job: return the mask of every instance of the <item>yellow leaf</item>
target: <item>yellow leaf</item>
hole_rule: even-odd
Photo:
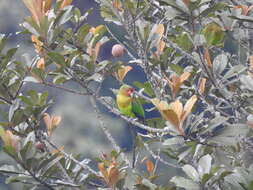
[[[161,39],[164,33],[165,29],[163,24],[158,24],[156,28],[156,33],[161,36],[160,37]]]
[[[117,80],[122,82],[127,74],[128,72],[132,70],[132,67],[130,66],[122,66],[114,73]]]
[[[105,26],[103,25],[98,25],[98,26],[94,28],[93,26],[89,31],[92,33],[93,33],[94,37],[95,36],[104,31],[105,30],[106,30]]]

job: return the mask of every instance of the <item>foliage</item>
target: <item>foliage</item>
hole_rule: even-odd
[[[5,47],[9,37],[0,35],[0,102],[3,106],[0,128],[3,151],[15,161],[16,165],[1,165],[0,172],[7,176],[6,183],[23,183],[27,189],[36,189],[43,186],[49,189],[134,189],[140,190],[213,189],[234,189],[249,190],[253,189],[253,140],[252,142],[253,114],[252,94],[253,88],[253,19],[252,14],[253,1],[249,0],[238,1],[224,0],[96,0],[100,7],[100,12],[105,22],[104,25],[92,26],[87,23],[87,16],[93,13],[91,9],[83,14],[79,9],[71,5],[72,0],[23,0],[32,16],[25,18],[20,35],[29,35],[37,54],[30,62],[22,62],[15,59],[16,48],[9,49]],[[61,122],[61,117],[49,115],[46,110],[54,104],[46,92],[40,92],[23,88],[26,83],[34,83],[89,97],[100,126],[108,140],[114,147],[111,153],[105,153],[95,159],[97,167],[93,168],[89,159],[85,159],[80,155],[67,154],[63,147],[59,147],[50,139]],[[132,94],[139,105],[144,104],[152,108],[145,109],[145,115],[152,115],[141,119],[128,117],[120,112],[113,97],[102,96],[100,90],[104,80],[111,76],[122,86],[129,72],[134,72],[137,65],[145,72],[146,82],[135,81],[131,85],[137,89]],[[127,122],[131,128],[139,128],[145,130],[145,134],[138,132],[135,139],[135,147],[132,151],[132,157],[128,156],[117,144],[105,124],[97,103],[99,103],[116,116]],[[112,54],[119,60],[100,60],[100,48],[109,41],[116,41]],[[164,174],[159,172],[162,167],[168,167],[167,171],[171,176],[164,184],[159,180]],[[81,86],[82,92],[64,86],[69,80]],[[119,26],[123,38],[111,28],[115,25]],[[128,58],[128,62],[123,60],[123,56]],[[173,167],[177,172],[171,172]]]

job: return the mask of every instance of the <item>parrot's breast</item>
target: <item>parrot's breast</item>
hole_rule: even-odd
[[[121,113],[129,117],[135,117],[135,115],[132,111],[132,98],[127,96],[121,95],[117,95],[116,99],[117,105]]]
[[[117,95],[116,102],[117,100],[117,104],[119,108],[124,108],[129,107],[130,104],[131,106],[132,98],[130,97],[121,95]]]

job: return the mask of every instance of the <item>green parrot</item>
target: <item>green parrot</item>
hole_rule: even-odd
[[[117,94],[116,99],[117,105],[121,113],[126,116],[134,118],[135,117],[139,117],[137,118],[144,119],[145,117],[145,113],[143,108],[140,102],[133,96],[134,90],[135,89],[128,85],[122,85],[119,90]]]
[[[122,85],[119,90],[117,94],[116,99],[117,105],[121,113],[126,116],[133,118],[137,117],[138,118],[143,121],[144,121],[145,115],[145,113],[141,103],[137,100],[139,99],[134,98],[134,88],[128,85]],[[135,152],[137,140],[137,135],[136,128],[134,127],[130,127],[130,130],[132,134],[133,138],[133,159],[132,166],[134,169],[135,165],[136,157]]]

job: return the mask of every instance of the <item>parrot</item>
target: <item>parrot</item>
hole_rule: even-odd
[[[144,119],[145,117],[145,113],[143,108],[141,104],[137,99],[133,97],[134,90],[135,89],[130,86],[125,84],[121,86],[118,92],[116,97],[116,101],[118,108],[121,113],[122,114],[129,117],[134,118]]]
[[[138,118],[144,121],[145,115],[145,113],[141,103],[133,96],[134,94],[134,88],[133,88],[130,86],[125,84],[123,85],[122,85],[118,91],[116,98],[116,101],[119,111],[124,115],[131,118]],[[136,138],[137,136],[136,128],[134,127],[130,127],[130,130],[132,134],[133,138],[133,159],[132,166],[134,169],[135,165],[136,157],[135,153],[137,140]]]

